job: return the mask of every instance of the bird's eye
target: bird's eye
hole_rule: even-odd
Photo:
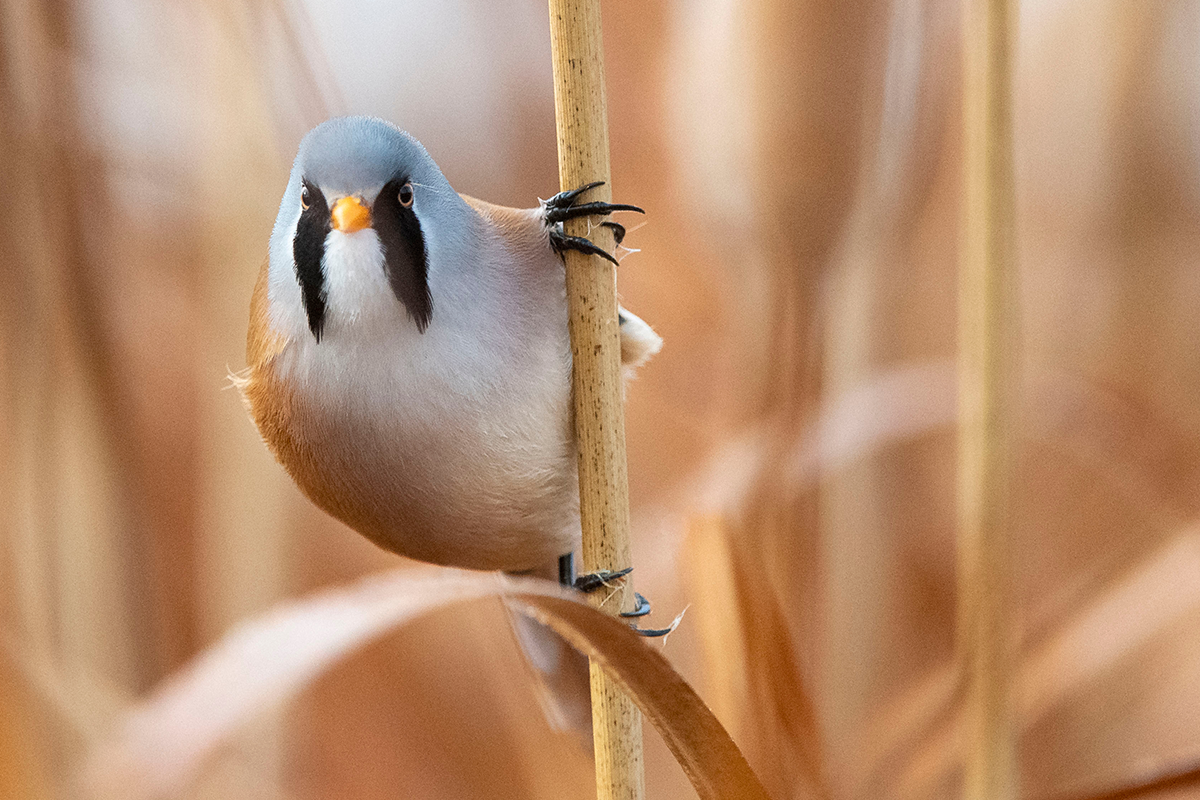
[[[310,194],[308,187],[305,184],[302,188],[300,199],[302,209],[307,210],[310,206],[311,201]]]
[[[410,208],[413,204],[414,196],[413,188],[411,182],[406,181],[399,190],[398,195],[399,202],[406,208]]]

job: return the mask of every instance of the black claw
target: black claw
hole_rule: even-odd
[[[590,202],[577,205],[565,205],[553,204],[553,199],[547,206],[545,217],[546,221],[551,224],[583,216],[606,215],[618,211],[631,211],[644,214],[646,212],[642,208],[628,204],[617,204],[601,202]]]
[[[575,198],[589,190],[604,185],[604,181],[595,181],[572,190],[561,192],[557,194],[544,203],[547,208],[556,208],[567,207],[571,205]]]
[[[662,629],[643,629],[631,624],[629,628],[639,635],[646,637],[660,637],[665,636],[673,631],[675,627],[671,627]]]
[[[635,592],[635,607],[632,611],[624,612],[620,612],[619,616],[626,618],[636,618],[645,616],[651,613],[651,606],[648,600],[639,593]]]
[[[589,593],[607,585],[612,581],[623,577],[629,574],[634,568],[631,567],[617,571],[602,570],[598,572],[579,576],[574,583],[574,587],[582,592]]]
[[[619,223],[611,221],[605,221],[600,223],[601,226],[609,228],[613,232],[615,244],[619,246],[622,244],[626,231],[625,227]]]
[[[606,259],[615,265],[619,265],[617,259],[606,251],[585,238],[565,235],[552,227],[550,234],[551,245],[556,252],[561,254],[564,250],[576,250],[588,254],[596,255]]]

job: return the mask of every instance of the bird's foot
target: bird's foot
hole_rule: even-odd
[[[616,571],[604,570],[575,577],[573,554],[569,553],[559,558],[560,583],[574,588],[585,593],[590,593],[607,586],[613,586],[613,582],[632,573],[632,567]],[[651,614],[651,604],[642,594],[634,592],[635,606],[632,610],[618,613],[623,618],[638,618]],[[637,634],[648,637],[662,637],[674,630],[675,625],[662,629],[642,629],[633,623],[628,626]]]
[[[635,606],[633,610],[629,611],[620,612],[619,616],[626,618],[636,618],[645,616],[651,613],[651,607],[650,603],[644,596],[635,591]]]
[[[645,214],[643,209],[634,205],[599,202],[574,203],[581,194],[604,183],[600,180],[570,191],[562,192],[542,203],[544,219],[550,230],[550,244],[557,254],[572,249],[588,254],[597,255],[615,264],[617,260],[609,253],[585,238],[566,235],[561,224],[567,220],[585,216],[602,216],[618,211],[632,211]],[[604,221],[599,224],[612,230],[617,245],[622,244],[626,229],[620,223]]]
[[[632,572],[632,567],[617,571],[602,570],[577,577],[573,584],[574,588],[585,593],[591,593],[603,587],[612,587],[615,580],[625,577]]]
[[[617,204],[601,202],[589,202],[577,204],[575,202],[582,193],[603,185],[604,181],[596,181],[572,190],[559,193],[548,200],[542,202],[544,217],[548,225],[583,216],[598,216],[605,215],[618,211],[631,211],[645,214],[644,210],[638,206],[627,204]]]
[[[640,593],[635,592],[635,608],[627,612],[621,612],[620,616],[624,618],[636,618],[645,616],[651,613],[651,603]],[[660,629],[651,629],[641,628],[633,623],[629,624],[630,628],[639,635],[652,638],[665,636],[675,630],[679,621],[678,619],[668,627]]]

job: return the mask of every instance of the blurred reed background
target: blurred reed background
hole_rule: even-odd
[[[957,691],[954,664],[955,283],[961,190],[959,5],[948,0],[693,0],[671,4],[608,0],[605,21],[615,193],[650,210],[619,273],[623,298],[667,340],[631,390],[628,416],[638,584],[665,618],[692,604],[665,651],[714,708],[777,798],[929,798],[954,796],[958,782]],[[328,115],[352,111],[391,118],[423,141],[460,192],[523,207],[558,190],[546,7],[537,1],[384,4],[275,0],[3,0],[0,72],[0,271],[0,798],[75,797],[78,762],[132,702],[238,622],[280,600],[398,564],[306,502],[264,449],[225,376],[241,368],[249,297],[299,136]],[[1124,778],[1159,763],[1200,753],[1200,327],[1200,5],[1182,0],[1024,0],[1019,24],[1016,105],[1022,403],[1015,478],[1014,592],[1021,610],[1018,704],[1023,795],[1036,799]],[[546,725],[499,607],[472,607],[420,622],[359,653],[225,749],[194,797],[590,798],[590,753],[577,737]],[[693,797],[667,750],[647,733],[649,797]]]

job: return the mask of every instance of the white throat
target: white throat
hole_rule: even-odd
[[[325,309],[323,336],[337,337],[353,329],[369,336],[379,324],[395,330],[406,314],[391,289],[384,268],[384,255],[381,241],[373,229],[367,228],[350,234],[333,230],[326,237],[322,267],[324,277]],[[272,253],[269,280],[271,319],[274,329],[293,341],[300,341],[312,337],[290,251],[293,235],[281,238],[279,253]]]
[[[330,232],[326,238],[324,259],[322,263],[326,294],[326,333],[335,337],[349,329],[373,328],[376,322],[394,328],[405,313],[391,289],[384,268],[384,255],[381,242],[375,231],[368,228],[351,234],[346,234],[336,230]]]

